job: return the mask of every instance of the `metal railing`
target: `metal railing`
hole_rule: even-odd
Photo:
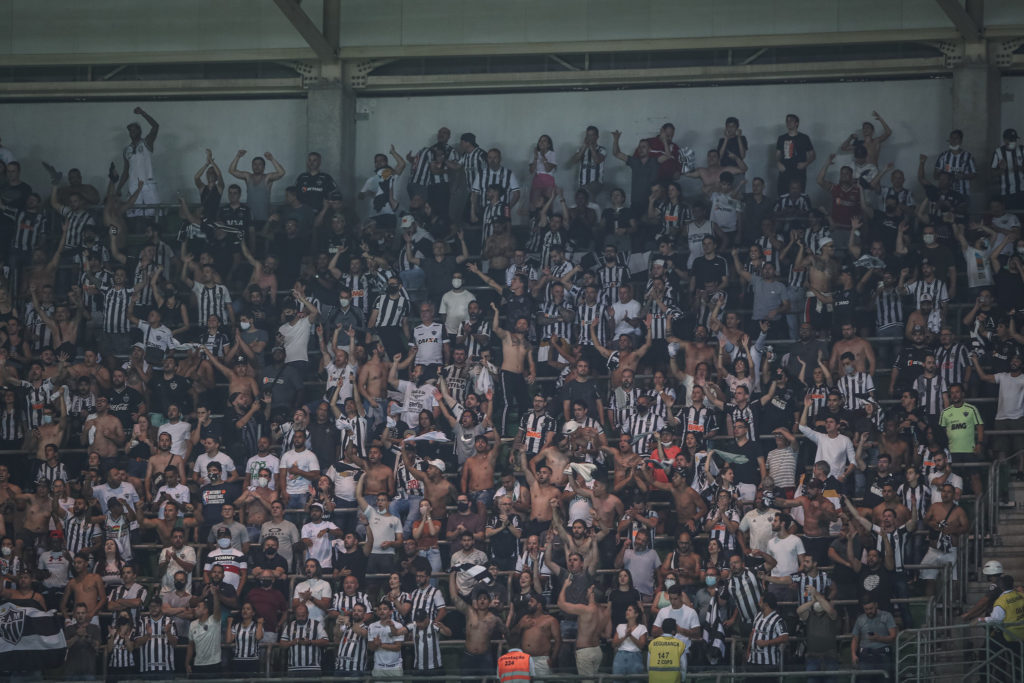
[[[904,631],[898,634],[896,645],[896,680],[908,683],[927,681],[931,683],[957,682],[974,680],[1018,682],[1024,680],[1024,658],[1019,647],[1008,647],[996,638],[997,633],[1004,635],[1006,626],[1024,625],[1024,622],[1014,624],[976,623],[941,626]]]

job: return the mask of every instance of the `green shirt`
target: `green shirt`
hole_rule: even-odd
[[[972,453],[975,447],[976,439],[976,425],[984,424],[978,411],[973,405],[965,402],[962,406],[958,407],[951,405],[942,411],[938,424],[945,429],[949,442],[949,452],[954,453]]]

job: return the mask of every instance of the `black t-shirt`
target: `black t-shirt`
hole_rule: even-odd
[[[219,482],[215,484],[211,483],[201,488],[198,501],[202,506],[203,525],[200,531],[200,538],[205,539],[213,526],[222,522],[222,508],[224,504],[233,503],[241,494],[241,479],[233,482]]]
[[[703,289],[708,282],[712,282],[719,283],[722,279],[728,275],[728,264],[722,256],[716,256],[712,259],[708,259],[702,255],[694,260],[690,274],[695,281],[698,289]]]
[[[794,412],[798,410],[796,391],[791,387],[792,382],[787,381],[787,385],[782,388],[776,388],[774,394],[767,404],[762,406],[760,427],[759,434],[768,434],[777,428],[792,429]]]
[[[858,584],[861,596],[869,592],[873,592],[877,598],[879,610],[892,611],[891,599],[894,594],[894,588],[893,573],[880,566],[878,570],[872,570],[865,564],[858,575]]]
[[[137,413],[143,402],[143,398],[141,394],[131,387],[126,386],[121,390],[112,389],[106,394],[109,404],[109,412],[114,415],[121,421],[122,425],[127,431],[133,425],[132,413]]]
[[[626,591],[612,590],[609,594],[609,601],[612,623],[616,625],[626,621],[625,613],[626,609],[629,605],[635,605],[641,602],[641,595],[634,587]]]
[[[735,473],[735,480],[737,484],[759,484],[761,479],[758,458],[763,457],[763,451],[758,443],[750,439],[741,447],[735,440],[727,441],[721,450],[730,453],[747,456],[747,463],[731,463]]]
[[[840,290],[833,293],[833,326],[838,327],[846,323],[853,323],[855,308],[857,301],[857,293],[853,290]]]
[[[522,521],[519,515],[513,513],[509,520],[509,527],[490,537],[491,556],[498,558],[516,558],[519,552],[518,541],[509,529],[513,528],[522,529]],[[501,527],[502,523],[498,514],[493,514],[487,521],[487,528],[497,529]]]
[[[217,221],[223,223],[228,226],[242,231],[246,234],[253,224],[252,213],[247,205],[241,204],[237,207],[232,207],[229,203],[220,207],[217,213]]]
[[[303,203],[313,208],[318,212],[322,207],[325,197],[337,187],[333,178],[328,174],[320,172],[315,175],[305,172],[297,177],[295,185],[298,190],[298,199]]]
[[[725,143],[725,149],[720,158],[720,165],[724,167],[731,166],[738,166],[740,159],[740,139],[744,148],[749,149],[746,137],[743,136],[727,138],[720,138],[718,144],[718,149],[721,149],[724,141]]]
[[[502,292],[502,312],[510,330],[514,327],[516,320],[521,317],[531,321],[531,328],[535,310],[537,307],[537,302],[530,294],[526,293],[517,296],[511,289],[506,287]]]
[[[894,363],[894,368],[900,370],[895,388],[898,393],[911,388],[916,379],[923,374],[925,358],[933,353],[929,348],[920,348],[908,344],[901,349]]]
[[[367,565],[367,556],[357,547],[353,552],[345,553],[338,552],[336,548],[333,552],[332,565],[335,570],[339,570],[348,569],[362,584],[365,578]]]
[[[589,416],[599,420],[597,401],[600,397],[596,384],[592,378],[582,382],[574,380],[566,383],[563,388],[561,394],[562,401],[570,401],[570,411],[572,402],[577,401],[584,404],[588,407],[588,412]]]
[[[787,171],[795,171],[798,163],[806,162],[808,153],[813,150],[813,145],[809,137],[804,133],[799,132],[794,136],[790,136],[788,132],[778,137],[776,145],[776,149],[780,154],[781,163],[786,167]],[[788,191],[788,188],[779,188],[780,192]]]
[[[182,414],[191,413],[191,398],[190,391],[192,384],[190,380],[177,374],[168,379],[161,373],[153,376],[149,381],[150,403],[148,407],[150,412],[165,413],[168,406],[175,403],[180,409]]]
[[[948,268],[955,265],[953,254],[947,247],[940,245],[933,248],[922,247],[914,252],[913,263],[914,267],[920,267],[922,259],[927,258],[930,264],[934,267],[934,271],[937,278],[945,281],[948,274]]]

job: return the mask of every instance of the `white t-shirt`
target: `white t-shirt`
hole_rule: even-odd
[[[173,488],[165,485],[160,487],[157,492],[156,499],[160,498],[162,494],[166,492],[168,496],[179,503],[179,517],[184,517],[184,505],[190,502],[190,489],[184,484],[180,483]],[[159,505],[157,511],[158,519],[164,519],[164,505]]]
[[[469,317],[468,307],[469,303],[476,300],[475,295],[466,289],[460,292],[448,291],[442,297],[438,313],[445,316],[444,327],[449,334],[458,334],[460,327]]]
[[[312,598],[319,599],[325,598],[330,598],[333,594],[330,584],[325,580],[317,578],[312,578],[296,584],[293,593],[293,600],[300,599],[300,594],[309,591]],[[311,599],[304,602],[309,611],[309,618],[322,622],[326,613],[320,608]]]
[[[747,512],[741,520],[738,529],[748,534],[751,550],[767,551],[768,542],[772,537],[772,523],[778,511],[770,508],[764,512],[760,512],[756,508]]]
[[[616,325],[614,333],[616,337],[623,335],[635,334],[636,330],[633,326],[625,321],[626,318],[638,318],[641,310],[641,306],[639,302],[634,299],[626,303],[616,302],[612,305],[615,315]]]
[[[419,324],[413,329],[413,337],[409,345],[417,350],[415,362],[420,365],[440,365],[443,361],[443,345],[449,343],[449,339],[445,338],[444,329],[441,323],[435,322],[430,325]]]
[[[799,571],[799,560],[798,555],[804,553],[805,549],[801,539],[794,533],[783,539],[773,536],[768,542],[766,552],[778,562],[771,572],[772,577],[780,577],[789,576]]]
[[[112,488],[107,484],[103,484],[92,488],[94,498],[99,502],[101,510],[105,515],[108,511],[108,501],[112,499],[120,498],[125,500],[134,512],[140,499],[136,490],[132,484],[127,482],[123,482],[116,488]]]
[[[168,561],[172,554],[185,563],[190,563],[194,565],[197,561],[197,557],[195,549],[188,545],[184,545],[179,551],[170,546],[163,548],[159,557],[158,564],[167,561],[167,566],[164,574],[161,580],[161,592],[166,593],[174,590],[174,574],[179,571],[183,571],[180,565],[173,561]]]
[[[626,639],[620,645],[619,650],[629,652],[640,652],[640,650],[632,640]],[[648,633],[646,626],[639,624],[630,633],[638,640]],[[627,634],[627,624],[621,623],[616,626],[616,635],[620,638],[625,638]]]
[[[678,610],[674,609],[670,604],[660,609],[654,621],[654,626],[661,627],[662,623],[668,618],[672,618],[676,621],[677,629],[694,629],[700,626],[699,618],[695,610],[684,603]],[[680,630],[674,636],[687,645],[683,653],[689,653],[690,638],[682,634]]]
[[[155,347],[165,352],[175,346],[175,342],[171,331],[167,326],[162,324],[156,328],[152,328],[148,322],[141,320],[138,324],[138,329],[142,332],[143,342],[147,347]]]
[[[390,392],[390,396],[402,404],[402,410],[399,418],[408,425],[414,425],[418,424],[419,411],[424,410],[433,411],[433,407],[440,405],[440,393],[435,386],[427,384],[418,386],[409,381],[401,380],[398,384],[396,392]]]
[[[342,384],[339,392],[338,399],[339,405],[343,405],[345,400],[353,397],[354,393],[353,386],[353,382],[358,376],[358,365],[351,362],[344,366],[339,366],[333,362],[326,365],[325,370],[326,377],[325,392],[328,398],[332,395],[339,379],[342,378]]]
[[[257,481],[259,477],[259,470],[265,468],[271,470],[271,476],[268,488],[272,490],[276,489],[277,476],[280,469],[280,459],[275,455],[270,453],[263,455],[257,454],[249,458],[246,464],[245,473],[246,479],[245,486],[257,486]]]
[[[687,269],[691,269],[696,258],[702,255],[702,243],[705,236],[714,236],[711,220],[706,220],[700,225],[692,221],[687,224],[687,240],[689,248],[689,253],[687,261]]]
[[[950,484],[957,490],[962,492],[963,488],[963,481],[961,477],[954,473],[950,473],[941,484],[934,483],[937,478],[941,477],[941,473],[933,473],[928,476],[928,481],[931,491],[931,500],[936,501],[941,500],[941,489],[946,483]]]
[[[370,554],[380,554],[395,555],[394,547],[381,548],[380,544],[384,542],[395,541],[398,534],[402,533],[402,524],[400,518],[394,515],[379,513],[375,507],[369,505],[364,509],[364,514],[367,519],[373,534],[374,542]]]
[[[1010,212],[1005,214],[991,219],[991,227],[1006,231],[1010,231],[1022,227],[1018,217]],[[1015,241],[1011,240],[1000,253],[1000,255],[1012,255],[1014,249]]]
[[[402,670],[402,658],[401,651],[396,651],[380,648],[373,653],[373,669],[379,669]],[[383,626],[378,620],[368,626],[368,640],[372,641],[379,638],[382,644],[387,644],[404,642],[404,635],[392,635],[390,626]]]
[[[205,621],[195,620],[190,623],[188,635],[195,648],[195,657],[192,665],[199,666],[207,666],[221,663],[222,659],[221,644],[221,623],[211,614]]]
[[[967,270],[968,286],[972,288],[990,286],[994,283],[990,259],[989,258],[990,250],[980,250],[972,246],[968,246],[963,252]]]
[[[711,194],[711,206],[710,217],[712,221],[720,227],[723,232],[733,232],[737,229],[738,217],[742,207],[740,200],[722,192],[715,192]]]
[[[285,359],[286,363],[297,361],[309,361],[307,352],[311,329],[309,321],[305,318],[297,318],[295,324],[285,323],[281,325],[278,331],[284,339]]]
[[[334,523],[323,519],[320,523],[309,522],[303,525],[301,532],[302,539],[308,539],[312,540],[312,546],[307,549],[306,559],[317,559],[323,569],[332,569],[331,558],[331,537],[328,533],[320,537],[320,532],[324,530],[330,530],[339,528]]]
[[[994,377],[998,387],[998,399],[997,410],[995,420],[1005,420],[1018,419],[1024,417],[1024,372],[1014,378],[1009,372],[995,373]]]
[[[210,462],[215,461],[219,463],[222,467],[222,472],[221,481],[227,481],[230,473],[236,470],[235,466],[231,458],[222,452],[219,452],[212,457],[205,452],[197,458],[193,468],[200,481],[200,485],[204,486],[210,483],[208,476],[207,468]]]
[[[160,426],[158,430],[158,434],[167,433],[171,436],[172,444],[171,442],[170,452],[183,458],[187,455],[187,444],[191,431],[191,425],[184,420],[180,420],[175,424],[168,422]]]
[[[314,453],[307,448],[299,453],[293,449],[283,454],[280,461],[280,470],[287,470],[294,464],[304,472],[319,471],[319,463]],[[286,492],[290,495],[304,494],[308,492],[310,480],[300,475],[286,473]]]
[[[848,465],[854,462],[855,452],[851,439],[839,433],[835,438],[831,438],[826,434],[820,433],[804,425],[800,425],[800,432],[817,445],[817,450],[815,461],[823,460],[829,463],[831,476],[839,478],[843,474]]]

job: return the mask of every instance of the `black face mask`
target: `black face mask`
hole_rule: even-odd
[[[175,581],[174,584],[174,588],[179,591],[181,591],[185,589],[187,585],[185,581]]]
[[[400,287],[397,285],[390,285],[386,288],[389,294],[394,294],[399,292]]]
[[[274,556],[278,550],[274,547],[268,547],[264,550],[264,554],[267,556]]]
[[[296,317],[294,313],[288,313],[290,314],[286,314],[283,316],[285,321],[289,322],[293,321]]]
[[[457,505],[458,510],[460,513],[464,513],[468,511],[470,506],[468,502],[459,502]]]
[[[272,587],[273,584],[273,580],[269,579],[261,579],[260,581],[260,585],[264,588],[268,588]]]

